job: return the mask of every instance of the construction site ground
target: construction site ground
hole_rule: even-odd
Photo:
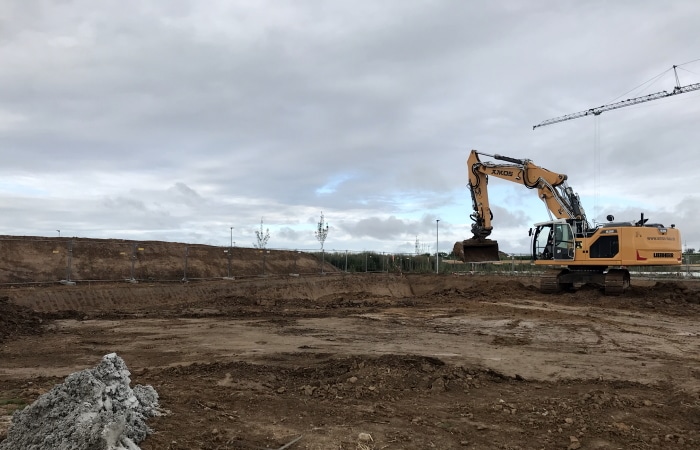
[[[95,366],[103,355],[116,351],[132,371],[132,383],[153,385],[165,414],[149,421],[154,433],[141,443],[141,449],[611,449],[700,448],[700,287],[695,281],[634,281],[630,291],[619,297],[605,297],[597,287],[584,286],[575,293],[543,295],[535,288],[536,278],[465,275],[333,274],[296,277],[284,276],[183,283],[79,283],[74,286],[6,286],[0,289],[0,442],[5,434],[13,411],[29,404],[72,372]]]

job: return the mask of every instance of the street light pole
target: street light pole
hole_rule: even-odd
[[[183,276],[182,282],[187,283],[188,281],[187,276],[188,256],[188,248],[186,245],[185,247]]]
[[[232,231],[234,227],[230,227],[230,245],[228,255],[228,278],[231,278],[231,268],[232,250],[233,244],[232,235]]]
[[[436,219],[436,273],[439,273],[439,223],[440,219]]]

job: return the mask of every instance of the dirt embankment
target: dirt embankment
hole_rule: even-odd
[[[348,274],[337,273],[324,276],[250,278],[184,283],[80,283],[74,286],[36,287],[13,287],[0,292],[0,341],[9,336],[41,333],[43,321],[72,318],[81,319],[95,318],[184,316],[231,315],[245,317],[274,314],[289,316],[308,314],[309,310],[336,309],[343,315],[346,308],[399,307],[415,305],[428,298],[442,304],[458,304],[462,302],[496,302],[507,301],[514,297],[527,301],[543,300],[561,305],[583,306],[640,311],[659,311],[665,314],[683,316],[690,312],[700,312],[700,283],[692,281],[660,282],[639,282],[622,296],[606,296],[599,288],[585,287],[574,293],[542,295],[536,287],[536,277],[509,278],[488,276],[457,277],[436,275]]]
[[[0,241],[0,283],[25,283],[32,282],[53,283],[63,280],[79,281],[83,280],[114,281],[129,279],[150,280],[212,279],[230,276],[239,277],[296,273],[319,273],[322,265],[314,255],[295,251],[269,250],[236,247],[232,248],[157,241],[137,241],[106,239],[60,238],[1,236]],[[330,272],[338,270],[326,262],[323,271]]]

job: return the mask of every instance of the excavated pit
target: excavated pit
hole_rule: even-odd
[[[536,277],[480,276],[462,272],[449,275],[352,274],[173,284],[101,284],[5,289],[4,323],[13,324],[0,346],[0,448],[27,448],[8,440],[16,431],[5,431],[10,419],[62,383],[68,375],[92,366],[99,356],[115,352],[129,362],[134,383],[153,386],[161,395],[158,401],[169,414],[149,418],[148,425],[155,431],[138,444],[142,450],[285,448],[289,450],[461,448],[473,450],[599,448],[659,448],[690,449],[700,447],[700,340],[700,287],[697,281],[674,279],[659,281],[633,279],[631,290],[613,299],[590,285],[570,294],[546,295],[539,292]],[[84,389],[93,394],[93,375],[74,378]],[[113,430],[102,419],[89,430]],[[146,430],[140,426],[128,438],[135,442]],[[92,414],[92,408],[73,417],[73,423]],[[69,428],[66,424],[35,433],[50,436],[53,428]],[[81,406],[72,393],[71,410]],[[38,414],[25,422],[42,423]],[[82,441],[95,441],[92,431]],[[58,410],[56,416],[69,414],[69,410]]]

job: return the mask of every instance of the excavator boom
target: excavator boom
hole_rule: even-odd
[[[543,200],[551,214],[558,218],[576,218],[586,223],[585,214],[578,197],[566,183],[567,178],[566,174],[559,174],[537,166],[527,159],[520,159],[499,155],[492,155],[472,150],[467,162],[467,168],[469,176],[469,187],[472,200],[473,212],[470,216],[473,221],[471,230],[474,237],[455,244],[454,249],[455,256],[465,262],[482,262],[499,260],[498,242],[487,238],[492,232],[491,222],[493,214],[490,208],[487,183],[489,175],[523,185],[527,188],[537,190],[539,198]],[[479,155],[487,156],[497,161],[503,161],[504,163],[481,161]]]

